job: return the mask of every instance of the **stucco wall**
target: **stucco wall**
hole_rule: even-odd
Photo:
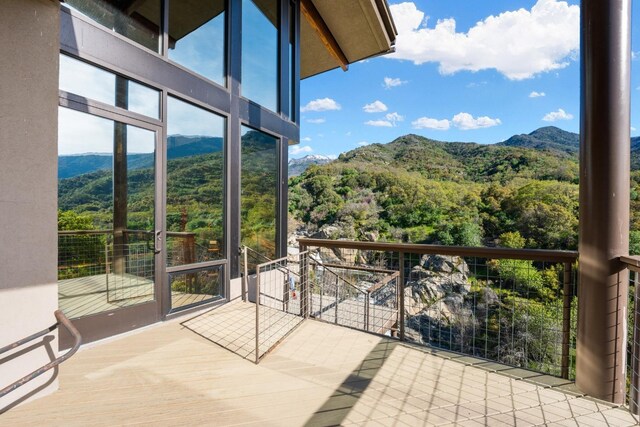
[[[43,329],[55,323],[53,313],[58,307],[56,278],[57,256],[57,115],[59,30],[59,2],[55,0],[2,0],[0,19],[0,59],[0,347]],[[57,351],[56,333],[44,339],[39,339],[14,351],[0,355],[0,389],[56,357]],[[49,393],[57,388],[55,372],[51,371],[0,400],[0,411],[28,397]]]

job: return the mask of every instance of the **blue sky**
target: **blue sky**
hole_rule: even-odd
[[[498,0],[474,2],[471,8],[469,0],[419,0],[401,2],[390,0],[392,11],[399,32],[395,55],[372,59],[351,65],[349,71],[335,70],[301,81],[301,140],[299,145],[290,148],[290,157],[297,158],[310,154],[334,155],[371,143],[386,143],[401,135],[413,133],[440,140],[491,143],[502,141],[515,134],[528,133],[542,126],[552,125],[577,133],[579,124],[579,1],[541,0]],[[632,114],[632,136],[640,135],[640,9],[637,5],[633,11]]]

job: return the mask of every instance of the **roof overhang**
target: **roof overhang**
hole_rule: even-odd
[[[346,69],[347,65],[370,57],[392,52],[397,32],[386,0],[301,0],[301,21],[300,30],[301,44],[300,51],[301,79],[340,67]]]

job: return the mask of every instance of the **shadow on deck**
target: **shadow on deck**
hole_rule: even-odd
[[[229,304],[220,308],[230,310],[226,323],[211,313],[180,323],[170,322],[99,345],[89,346],[60,368],[60,392],[13,409],[0,417],[0,424],[28,426],[60,424],[71,425],[258,425],[262,426],[375,425],[637,425],[637,420],[624,409],[583,397],[565,381],[452,353],[431,350],[382,337],[315,321],[305,321],[257,365],[238,357],[244,347],[243,338],[252,339],[248,320],[240,315],[241,308]],[[218,346],[225,340],[238,347],[235,354]],[[218,329],[235,333],[218,335]]]

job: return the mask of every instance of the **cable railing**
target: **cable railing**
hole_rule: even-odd
[[[307,311],[306,300],[302,295],[301,266],[306,263],[307,252],[302,252],[298,254],[261,263],[256,265],[254,285],[255,289],[251,289],[251,283],[247,279],[248,300],[254,300],[256,320],[255,327],[255,363],[258,364],[262,358],[297,327],[304,319]],[[243,253],[248,254],[251,249],[245,248]]]
[[[627,348],[626,367],[627,377],[626,386],[627,391],[626,398],[629,409],[634,415],[640,415],[640,256],[627,256],[620,257],[620,261],[624,264],[629,271],[629,288],[627,340]]]
[[[398,274],[395,292],[391,291],[393,284],[382,287],[379,296],[372,292],[374,299],[398,308],[398,323],[391,330],[397,329],[398,339],[469,355],[568,379],[575,377],[575,354],[577,305],[576,252],[498,248],[479,248],[370,242],[338,241],[319,239],[299,239],[300,251],[309,251],[309,257],[332,269],[391,270]],[[364,324],[357,329],[367,330]]]
[[[55,324],[39,332],[0,348],[0,354],[8,352],[36,339],[44,336],[54,331],[61,325],[65,327],[71,334],[74,338],[74,346],[64,354],[0,390],[0,398],[12,392],[36,378],[49,370],[54,368],[69,358],[76,353],[82,343],[82,337],[78,331],[64,314],[59,309],[54,312],[56,320]]]
[[[310,258],[309,263],[309,294],[310,318],[379,334],[396,333],[398,322],[398,299],[399,273],[390,270],[354,268],[342,265],[324,264],[319,260]]]

